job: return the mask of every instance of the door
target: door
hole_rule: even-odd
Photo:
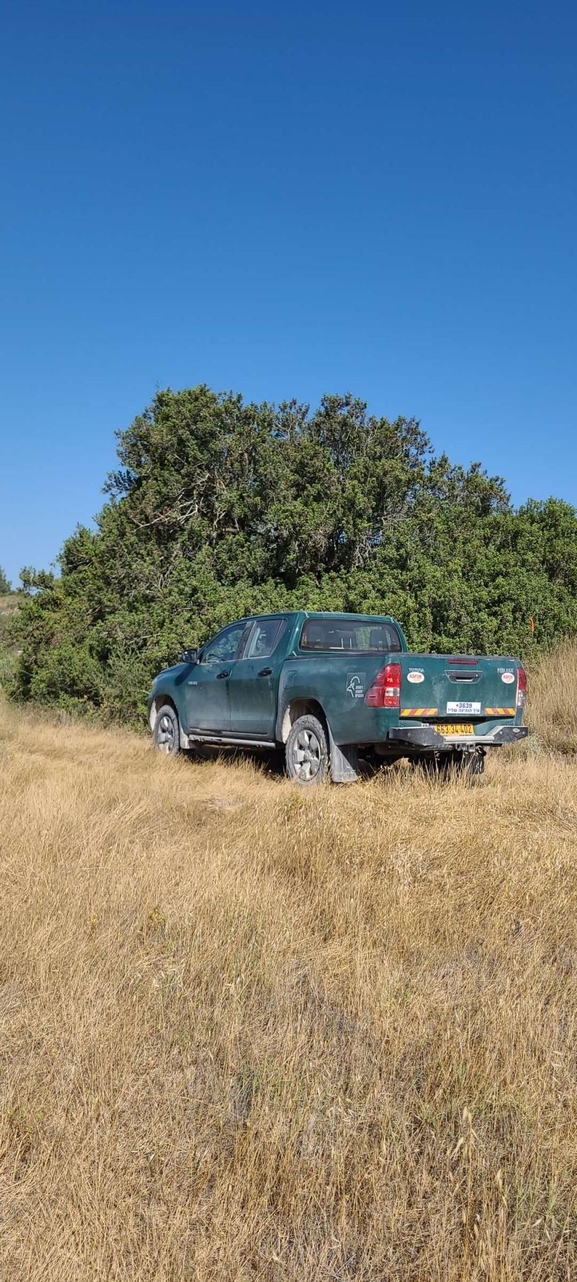
[[[243,622],[224,629],[203,648],[199,662],[195,663],[187,680],[185,698],[187,717],[187,730],[192,733],[196,730],[211,731],[220,734],[229,732],[231,721],[230,696],[230,679],[234,670],[235,662],[247,625]]]
[[[230,678],[231,726],[233,732],[243,736],[270,740],[274,739],[277,704],[278,682],[284,656],[284,646],[280,643],[286,635],[287,623],[283,618],[259,619],[254,623],[242,657],[237,660]]]

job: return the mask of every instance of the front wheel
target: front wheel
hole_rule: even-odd
[[[329,753],[326,732],[321,722],[311,714],[300,717],[293,725],[286,742],[285,753],[287,775],[296,782],[303,785],[319,784],[327,777],[329,766]]]
[[[170,704],[165,704],[159,710],[154,724],[153,735],[153,741],[157,750],[169,755],[177,755],[180,751],[180,733],[178,716],[174,708]]]

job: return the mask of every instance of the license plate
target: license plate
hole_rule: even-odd
[[[481,702],[447,702],[446,711],[446,715],[476,715],[481,713]]]
[[[474,725],[471,723],[436,723],[435,728],[440,734],[445,736],[464,735],[474,735]]]

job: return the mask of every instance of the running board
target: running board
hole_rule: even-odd
[[[255,748],[264,748],[274,750],[277,746],[275,741],[221,736],[217,736],[193,732],[183,736],[184,742],[182,746],[186,747],[190,747],[197,743],[200,743],[215,747],[222,746],[228,747]]]

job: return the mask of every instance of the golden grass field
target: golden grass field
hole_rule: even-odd
[[[551,750],[570,746],[575,727],[561,717],[561,664],[577,693],[577,653],[567,649],[556,661],[553,683],[534,673],[533,746],[493,756],[482,780],[439,784],[402,769],[354,787],[323,787],[308,793],[250,764],[192,763],[155,756],[145,737],[48,720],[4,706],[0,712],[2,896],[0,918],[0,1276],[3,1282],[158,1282],[253,1281],[426,1282],[577,1279],[577,760]]]

